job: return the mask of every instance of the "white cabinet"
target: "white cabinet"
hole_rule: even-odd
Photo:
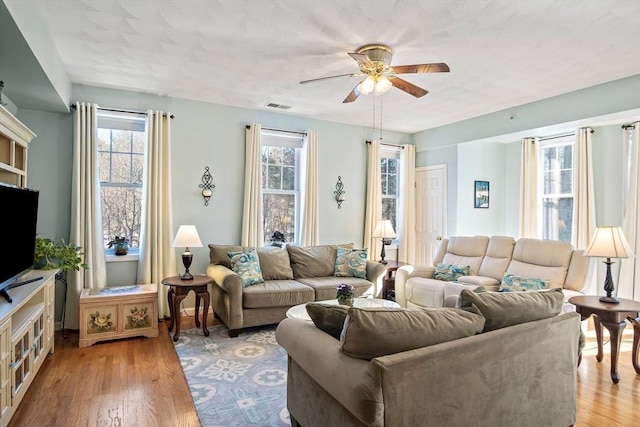
[[[0,104],[0,181],[22,187],[26,187],[27,183],[27,155],[28,145],[36,135]]]
[[[8,290],[14,302],[10,303],[3,299],[0,300],[0,426],[6,426],[26,392],[34,377],[44,362],[46,355],[53,352],[53,313],[54,301],[55,271],[46,271],[34,270],[25,275],[24,279],[42,277],[42,279]]]

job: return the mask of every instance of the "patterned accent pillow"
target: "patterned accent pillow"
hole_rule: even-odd
[[[510,274],[505,275],[499,288],[499,292],[512,292],[535,291],[548,289],[548,281],[535,278],[523,278]]]
[[[433,279],[445,281],[457,281],[459,277],[465,276],[469,274],[470,266],[465,266],[461,267],[455,265],[440,263],[436,265],[436,271],[434,272]]]
[[[337,249],[337,254],[335,266],[334,276],[343,277],[356,277],[366,279],[367,249],[350,249],[339,247]]]
[[[252,248],[245,251],[238,251],[228,252],[228,255],[231,261],[231,269],[242,278],[242,286],[245,287],[264,282],[261,269],[258,255],[255,248]]]

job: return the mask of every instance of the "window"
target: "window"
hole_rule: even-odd
[[[399,149],[385,149],[380,150],[381,195],[382,201],[382,219],[386,219],[390,220],[397,235],[399,235],[398,226],[398,215],[400,203],[399,186],[400,160]]]
[[[300,201],[300,153],[303,141],[303,134],[266,131],[261,132],[262,150],[261,162],[262,166],[262,185],[264,238],[267,243],[275,231],[279,231],[284,235],[285,241],[289,243],[298,241],[298,232]]]
[[[104,246],[116,236],[124,236],[128,239],[130,247],[135,250],[139,247],[141,224],[142,202],[142,185],[144,173],[144,159],[146,143],[145,122],[145,116],[117,113],[98,113],[98,145],[99,169]]]
[[[575,137],[574,134],[541,141],[540,146],[540,165],[541,171],[540,175],[542,182],[542,238],[568,242],[572,241],[573,204],[574,198],[574,145]]]

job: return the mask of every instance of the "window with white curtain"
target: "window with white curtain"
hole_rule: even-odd
[[[102,211],[103,235],[105,246],[117,236],[127,238],[131,249],[134,254],[139,246],[141,224],[142,202],[142,188],[144,173],[146,142],[146,115],[119,113],[100,111],[98,115],[98,149],[101,205]]]
[[[541,138],[539,146],[539,180],[542,210],[541,221],[542,238],[568,242],[572,241],[573,206],[574,196],[574,156],[575,134],[545,139]]]
[[[400,153],[400,148],[396,148],[384,146],[380,150],[381,195],[382,209],[382,219],[386,219],[390,220],[397,235],[399,235],[400,218],[399,211],[401,205],[400,196],[400,174],[401,170]]]
[[[301,151],[303,143],[303,135],[299,133],[267,130],[262,129],[261,136],[262,190],[263,202],[263,218],[265,243],[269,242],[275,231],[282,233],[286,243],[299,243],[300,193]]]

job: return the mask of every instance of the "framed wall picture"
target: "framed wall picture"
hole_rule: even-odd
[[[489,181],[474,181],[474,208],[489,208]]]

